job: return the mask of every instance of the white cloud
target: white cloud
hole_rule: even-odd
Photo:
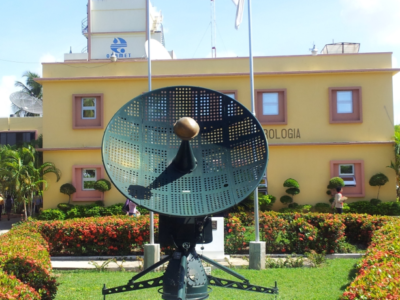
[[[339,0],[342,7],[341,15],[344,21],[357,27],[362,29],[368,33],[372,39],[379,43],[394,45],[400,45],[400,0]]]
[[[16,76],[3,76],[0,80],[0,118],[8,117],[12,112],[11,107],[11,103],[9,99],[10,94],[18,90],[18,88],[14,86],[15,81],[17,80]]]

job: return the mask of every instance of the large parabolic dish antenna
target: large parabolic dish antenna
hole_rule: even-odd
[[[251,112],[235,100],[219,92],[199,87],[185,86],[176,86],[155,90],[141,95],[128,102],[113,116],[104,133],[102,148],[102,157],[107,174],[121,193],[139,205],[158,213],[173,216],[185,217],[209,215],[225,210],[242,201],[257,187],[265,172],[268,158],[268,146],[262,127]],[[199,134],[190,141],[190,145],[198,164],[193,171],[184,173],[177,170],[171,164],[176,157],[182,141],[174,132],[174,125],[181,117],[189,117],[195,120],[200,128]]]
[[[43,103],[41,99],[35,97],[28,94],[24,92],[15,92],[10,95],[10,101],[15,105],[24,111],[36,114],[42,114],[43,112]]]

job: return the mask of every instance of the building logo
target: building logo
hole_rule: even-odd
[[[118,53],[125,53],[126,51],[127,44],[126,40],[125,40],[121,38],[115,38],[113,41],[113,43],[110,47],[113,52]]]
[[[115,53],[115,55],[119,58],[127,58],[131,57],[131,53],[126,53],[127,43],[125,39],[118,37],[116,38],[114,38],[113,42],[110,46],[111,51]],[[110,58],[111,54],[107,54],[107,58]]]

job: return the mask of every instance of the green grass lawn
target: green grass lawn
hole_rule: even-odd
[[[345,289],[355,277],[356,273],[355,266],[357,259],[336,259],[328,261],[323,267],[315,268],[283,269],[271,269],[258,271],[243,269],[234,269],[239,273],[249,279],[251,284],[265,286],[273,286],[275,281],[278,281],[279,295],[276,299],[303,299],[311,300],[338,299]],[[101,292],[104,282],[108,288],[126,284],[135,273],[127,272],[119,272],[105,271],[103,272],[78,270],[80,271],[54,271],[58,277],[59,287],[56,300],[72,299],[76,300],[97,299],[103,299]],[[210,295],[209,300],[254,299],[275,299],[275,297],[271,295],[214,287]],[[111,295],[106,298],[110,300],[123,299],[138,299],[142,300],[153,299],[161,299],[161,295],[157,293],[158,288],[129,292]],[[228,279],[237,280],[231,276],[219,270],[214,270],[211,275]],[[161,276],[161,273],[150,273],[142,279],[148,279]]]

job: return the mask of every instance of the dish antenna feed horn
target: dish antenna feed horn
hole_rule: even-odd
[[[237,101],[219,92],[200,87],[184,86],[174,86],[151,91],[134,98],[122,107],[112,118],[105,131],[102,144],[102,158],[106,172],[117,189],[126,197],[135,203],[159,214],[159,243],[164,247],[171,246],[175,251],[152,266],[134,276],[126,285],[110,288],[103,287],[102,293],[105,299],[107,295],[161,286],[159,290],[164,300],[207,299],[211,290],[211,286],[215,286],[271,294],[278,294],[277,284],[271,288],[252,285],[245,277],[196,252],[195,245],[212,243],[211,215],[221,212],[239,203],[256,189],[265,172],[268,159],[268,145],[263,129],[253,114]],[[202,260],[226,272],[240,280],[234,281],[207,275],[202,264]],[[142,281],[137,281],[143,276],[166,263],[168,263],[165,273],[160,277]]]

